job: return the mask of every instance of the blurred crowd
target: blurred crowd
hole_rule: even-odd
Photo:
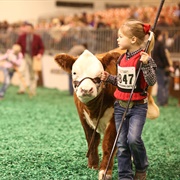
[[[96,28],[105,27],[112,28],[118,28],[125,19],[130,18],[137,19],[150,24],[153,24],[156,14],[158,7],[156,6],[147,6],[143,7],[138,7],[116,8],[98,11],[91,13],[86,13],[86,12],[78,14],[75,14],[67,16],[63,16],[55,17],[48,19],[38,20],[40,21],[36,24],[36,28],[39,29],[43,28],[47,29],[52,27],[53,25],[58,23],[63,29],[65,25],[66,26],[72,27],[77,26],[81,27],[88,26]],[[180,2],[178,5],[170,6],[164,6],[161,12],[161,15],[165,17],[165,20],[168,25],[173,26],[180,26]],[[0,30],[2,31],[6,31],[11,28],[15,28],[19,27],[24,23],[22,22],[15,22],[10,24],[8,21],[3,21],[1,22],[0,23]]]
[[[100,35],[96,40],[107,39],[112,39],[112,31],[118,29],[123,22],[125,20],[129,18],[133,19],[137,19],[149,24],[153,25],[158,8],[157,6],[145,6],[143,7],[138,7],[116,8],[103,10],[90,13],[88,12],[83,12],[78,14],[74,14],[66,16],[61,15],[56,17],[52,17],[48,19],[40,19],[34,26],[36,32],[40,34],[45,44],[46,49],[53,48],[60,49],[60,42],[63,49],[66,45],[69,50],[73,45],[67,45],[71,40],[72,42],[72,37],[76,35],[76,39],[84,39],[86,40],[90,38],[91,42],[88,42],[90,48],[94,46],[90,43],[95,39],[94,36],[99,36],[97,35],[91,34],[87,36],[87,30],[84,34],[84,38],[81,31],[81,36],[78,36],[78,32],[75,32],[74,29],[78,31],[83,29],[90,30],[95,30],[106,29],[111,30],[111,36],[109,33],[108,35],[104,33],[104,36]],[[22,20],[21,22],[8,23],[8,21],[4,21],[0,22],[0,48],[4,47],[6,49],[12,46],[13,43],[16,42],[18,36],[24,32],[24,27],[26,22]],[[173,6],[168,5],[163,7],[160,18],[159,19],[158,26],[163,27],[177,28],[180,27],[180,3]],[[116,39],[111,46],[106,48],[112,48],[117,46]],[[68,32],[73,29],[72,35]],[[114,37],[117,35],[115,31]],[[170,45],[173,42],[169,41]],[[104,47],[103,51],[107,49]],[[177,37],[179,34],[175,34]],[[107,42],[103,42],[104,45]],[[95,45],[93,49],[96,49]],[[67,40],[68,42],[63,43]],[[174,31],[172,35],[174,36]],[[108,44],[110,42],[107,40]]]
[[[72,48],[76,45],[80,45],[85,44],[92,53],[99,53],[106,52],[117,47],[117,32],[124,20],[131,19],[136,19],[148,24],[153,25],[157,13],[158,7],[154,6],[148,6],[144,7],[132,7],[102,10],[91,13],[84,12],[67,16],[60,16],[38,20],[36,24],[32,24],[26,21],[10,23],[7,21],[0,22],[0,53],[6,55],[13,51],[6,50],[10,48],[16,43],[20,45],[27,65],[28,63],[28,68],[20,71],[20,75],[24,76],[18,93],[24,93],[27,85],[30,84],[30,80],[33,80],[35,85],[30,92],[31,95],[36,95],[36,90],[37,80],[41,73],[41,63],[37,63],[38,65],[34,70],[34,64],[30,64],[31,60],[28,59],[41,59],[41,57],[44,53],[44,51],[53,50],[61,51],[70,53]],[[160,28],[162,30],[163,44],[170,52],[180,52],[180,3],[175,6],[164,6],[159,17],[156,29]],[[26,50],[24,40],[20,42],[19,38],[26,39],[25,33],[28,37],[29,32],[31,34],[30,38],[30,43],[34,43],[32,47],[39,47],[33,53],[34,49],[30,50],[31,54]],[[29,69],[29,73],[28,77],[34,77],[29,80],[29,79],[22,74]],[[9,77],[7,81],[12,77],[12,68],[7,69],[10,74],[6,73]],[[0,95],[0,97],[3,97],[7,86]],[[31,40],[37,39],[37,36],[39,40],[35,42]],[[28,79],[28,81],[24,83],[25,79]],[[5,82],[5,86],[9,83]],[[32,61],[35,62],[42,62],[40,61]],[[30,54],[28,58],[26,55]],[[12,58],[8,58],[12,61]],[[31,45],[27,46],[31,47]]]

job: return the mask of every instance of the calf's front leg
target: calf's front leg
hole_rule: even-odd
[[[83,127],[87,143],[89,152],[88,155],[88,167],[92,169],[98,169],[99,165],[99,159],[98,148],[100,141],[100,134],[96,132],[95,133],[95,137],[94,135],[93,142],[92,140],[92,136],[93,136],[94,129],[91,128],[84,119],[85,118],[79,118],[81,119],[81,123]],[[92,142],[90,149],[89,148],[91,141],[92,141]]]
[[[100,166],[99,176],[98,178],[99,180],[103,180],[104,175],[109,159],[114,143],[116,136],[116,130],[115,126],[114,117],[112,117],[108,126],[105,132],[102,145],[103,156],[102,159]],[[110,161],[106,175],[106,180],[111,180],[112,178],[112,172],[114,160],[114,156],[116,152],[116,147],[112,155],[111,161]]]

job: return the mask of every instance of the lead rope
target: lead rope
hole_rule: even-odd
[[[103,83],[104,88],[103,86],[102,94],[102,98],[100,106],[100,110],[98,116],[97,123],[92,135],[90,143],[88,147],[88,151],[87,152],[86,157],[89,157],[90,150],[94,141],[96,131],[98,127],[100,121],[100,117],[102,112],[103,101],[104,97],[105,87]]]

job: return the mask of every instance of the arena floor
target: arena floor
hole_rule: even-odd
[[[68,91],[60,91],[56,89],[38,88],[38,92],[37,97],[29,98],[27,94],[23,95],[17,95],[17,86],[10,86],[4,99],[0,101],[0,112],[1,116],[0,127],[0,179],[3,180],[86,180],[96,180],[98,176],[98,171],[87,168],[87,161],[86,157],[87,147],[83,130],[78,117],[72,96],[70,96]],[[161,114],[158,119],[152,121],[147,119],[143,133],[143,137],[146,147],[149,159],[148,180],[180,180],[180,143],[179,139],[180,125],[180,112],[179,114],[180,107],[177,107],[177,100],[173,98],[170,98],[170,105],[159,109]],[[113,179],[117,180],[118,176],[117,171],[117,161],[115,160]],[[100,157],[101,155],[101,148],[99,148]]]

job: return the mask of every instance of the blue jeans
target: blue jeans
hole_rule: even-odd
[[[135,166],[136,171],[142,172],[146,171],[146,169],[148,166],[148,161],[146,153],[146,150],[142,139],[141,138],[142,132],[146,119],[147,107],[147,103],[143,104],[136,105],[131,108],[129,108],[124,121],[122,127],[117,143],[118,153],[117,152],[118,166],[119,180],[133,180],[132,162],[132,158],[133,158],[133,162]],[[117,131],[119,127],[125,110],[126,109],[120,106],[118,101],[115,101],[114,105],[114,109],[115,121],[116,129]]]
[[[1,87],[0,88],[0,96],[3,97],[4,96],[6,91],[10,84],[12,77],[14,73],[14,70],[9,69],[2,67],[0,67],[0,70],[3,72],[4,76],[4,80]]]

